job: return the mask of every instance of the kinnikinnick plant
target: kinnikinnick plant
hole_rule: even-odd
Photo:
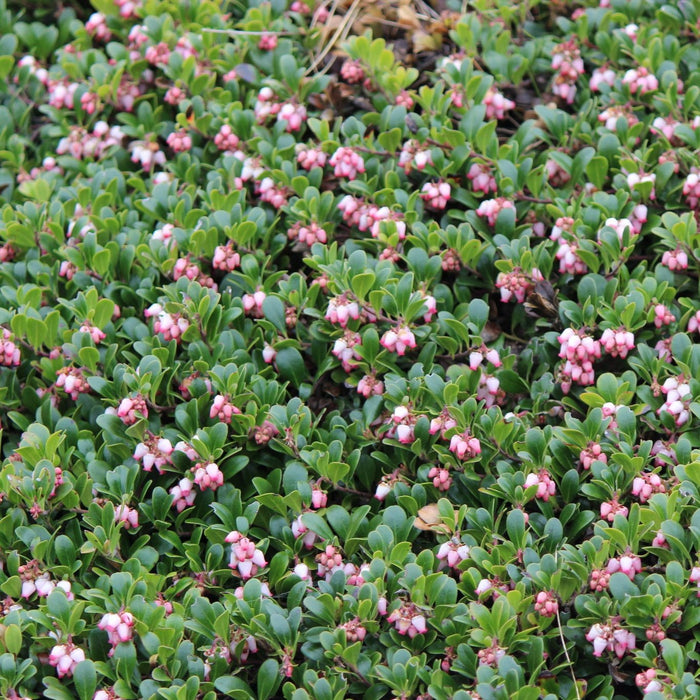
[[[113,0],[23,3],[0,1],[0,695],[9,700],[266,699],[537,700],[700,698],[700,164],[700,6],[684,0],[507,3],[496,0],[397,3],[254,0],[248,2]]]

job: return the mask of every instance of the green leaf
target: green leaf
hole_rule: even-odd
[[[682,648],[674,639],[666,638],[660,642],[663,658],[672,676],[673,680],[679,681],[683,675],[685,664],[685,656]]]
[[[376,279],[375,273],[371,271],[352,276],[350,281],[351,287],[356,296],[362,301],[364,300],[367,294],[374,284]]]
[[[281,678],[279,670],[279,664],[275,659],[269,658],[261,665],[258,671],[257,678],[258,700],[269,700],[274,694],[281,682]]]
[[[291,347],[287,347],[278,351],[275,360],[280,374],[283,379],[290,380],[294,386],[298,387],[305,381],[309,381],[309,376],[302,355],[296,348]]]
[[[92,700],[96,690],[97,684],[97,676],[94,664],[91,660],[84,660],[77,664],[73,673],[73,678],[76,689],[81,700]]]
[[[22,631],[18,624],[11,624],[6,627],[4,635],[4,641],[7,651],[16,656],[20,652],[22,645]]]
[[[267,295],[263,302],[262,308],[265,318],[274,324],[277,329],[284,334],[286,334],[286,330],[285,308],[283,303],[278,296]]]

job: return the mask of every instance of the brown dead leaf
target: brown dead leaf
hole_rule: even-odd
[[[413,524],[418,530],[429,531],[445,534],[450,534],[455,530],[442,521],[437,503],[432,503],[425,506],[419,510]],[[454,510],[455,522],[455,527],[457,522],[458,513]]]

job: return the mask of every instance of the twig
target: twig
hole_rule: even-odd
[[[333,35],[324,48],[307,70],[305,75],[311,74],[320,64],[336,43],[339,40],[344,40],[347,36],[356,18],[359,13],[357,9],[361,0],[354,0],[343,20]]]
[[[567,649],[560,618],[559,609],[557,605],[556,612],[557,624],[560,638],[564,654],[568,664],[573,682],[577,700],[581,700],[581,697],[575,674],[573,665]]]
[[[248,30],[224,29],[202,28],[201,31],[204,32],[218,34],[225,34],[233,36],[247,36],[249,35],[254,36],[265,35],[288,36],[298,36],[301,32],[283,31],[258,31]]]

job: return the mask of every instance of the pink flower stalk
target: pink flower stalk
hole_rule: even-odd
[[[118,644],[131,641],[133,635],[134,619],[132,614],[128,612],[123,612],[119,613],[105,613],[98,624],[98,628],[107,632],[112,649],[109,654],[110,658],[113,654],[115,649]]]
[[[456,420],[450,415],[448,407],[446,405],[442,410],[439,416],[431,420],[429,431],[430,435],[440,432],[442,439],[445,439],[445,433],[452,428],[457,426]]]
[[[218,394],[214,399],[210,412],[210,418],[216,418],[226,424],[231,424],[232,416],[241,414],[241,410],[232,403],[227,395],[222,395]]]
[[[629,87],[631,94],[636,94],[637,92],[641,95],[658,89],[658,79],[645,67],[642,66],[636,69],[631,69],[626,72],[621,82]]]
[[[190,260],[190,255],[177,259],[173,268],[173,280],[177,280],[184,277],[192,281],[197,281],[203,286],[216,289],[216,285],[211,277],[204,274],[198,264]]]
[[[148,419],[148,409],[145,398],[140,395],[135,395],[137,396],[124,398],[120,403],[116,413],[125,425],[129,426],[134,424],[141,418]]]
[[[227,152],[234,152],[238,147],[240,140],[238,136],[233,131],[232,127],[228,124],[223,124],[214,138],[214,143],[219,150]]]
[[[562,383],[562,390],[567,393],[573,382],[583,386],[593,385],[594,381],[593,361],[601,357],[601,349],[600,342],[587,335],[582,331],[577,331],[572,328],[566,328],[558,338],[561,346],[559,356],[566,361],[561,370],[564,379]]]
[[[164,467],[172,464],[171,456],[174,449],[170,441],[166,438],[151,435],[142,442],[137,445],[133,455],[133,458],[142,464],[144,471],[150,472],[154,466],[160,474],[164,473]]]
[[[194,474],[194,483],[203,491],[209,489],[213,491],[224,484],[224,476],[215,462],[201,462],[191,467]]]
[[[324,318],[335,324],[339,324],[342,328],[346,328],[350,320],[357,320],[360,316],[360,311],[359,304],[355,301],[350,301],[345,294],[329,299],[328,308]]]
[[[496,639],[494,639],[490,647],[478,650],[477,656],[479,660],[479,665],[489,666],[495,668],[498,666],[498,662],[506,655],[506,649],[499,646]]]
[[[174,232],[175,226],[170,223],[166,223],[160,228],[155,230],[151,236],[151,240],[156,240],[162,242],[165,247],[169,249],[176,245],[176,240],[174,236]]]
[[[350,84],[359,84],[365,80],[365,73],[361,61],[354,59],[346,59],[343,63],[340,71],[340,75],[343,80]]]
[[[121,504],[115,508],[115,512],[114,519],[115,523],[123,523],[126,530],[137,528],[139,524],[138,521],[138,511],[129,507],[127,504]]]
[[[170,50],[166,42],[159,42],[158,44],[148,47],[145,53],[145,58],[147,62],[154,66],[160,65],[167,65],[170,57]]]
[[[334,173],[336,177],[352,180],[356,179],[357,175],[365,172],[365,166],[363,158],[350,147],[340,147],[330,158],[329,163],[334,169]]]
[[[490,87],[484,97],[483,102],[486,108],[486,119],[491,120],[496,119],[500,120],[504,119],[507,112],[515,108],[515,102],[509,99],[492,87]]]
[[[87,659],[86,658],[84,651],[75,645],[70,640],[64,644],[55,645],[52,649],[49,655],[49,664],[56,668],[59,679],[66,677],[71,678],[77,664]]]
[[[473,192],[482,192],[487,195],[497,191],[498,187],[491,167],[484,163],[472,163],[466,177],[470,180]]]
[[[328,497],[326,492],[325,492],[317,486],[312,487],[311,508],[318,509],[325,508],[327,504]]]
[[[429,165],[433,165],[431,150],[414,139],[410,139],[403,144],[402,149],[399,155],[398,165],[403,168],[405,173],[409,174],[414,166],[418,171],[422,171]]]
[[[317,534],[311,530],[309,530],[302,520],[302,516],[300,514],[291,524],[291,529],[293,534],[296,539],[302,537],[304,546],[307,549],[311,549],[318,538]]]
[[[408,349],[414,349],[416,346],[416,341],[413,332],[405,325],[399,325],[396,329],[387,331],[383,334],[380,340],[381,345],[390,352],[396,352],[399,356],[403,356]]]
[[[433,486],[440,491],[444,492],[448,491],[452,484],[452,478],[449,469],[446,467],[441,467],[433,466],[428,473],[428,478],[432,480]]]
[[[615,84],[616,75],[615,71],[608,67],[604,66],[603,67],[597,68],[593,70],[589,84],[589,87],[592,92],[599,92],[603,84],[611,87]]]
[[[472,459],[481,453],[481,446],[479,440],[475,437],[471,436],[467,430],[460,434],[453,435],[450,441],[449,450],[455,454],[459,459],[466,460]]]
[[[628,548],[626,553],[616,558],[611,558],[606,567],[607,572],[611,574],[615,573],[619,571],[627,575],[630,580],[633,581],[636,574],[641,572],[642,567],[641,560],[637,555],[632,554]]]
[[[696,209],[700,200],[700,168],[692,165],[691,170],[684,183],[683,190],[683,194],[686,198],[688,204],[691,209]]]
[[[528,276],[521,268],[517,267],[509,273],[502,272],[498,274],[496,281],[496,286],[500,291],[502,302],[509,302],[514,298],[517,303],[522,304],[525,300],[527,296],[534,288],[535,283],[544,279],[541,272],[537,268],[533,268],[532,272]]]
[[[55,384],[56,388],[61,389],[75,402],[81,393],[86,393],[90,391],[90,387],[85,377],[81,368],[69,367],[63,367],[58,370]]]
[[[666,486],[659,474],[648,472],[641,472],[638,476],[634,478],[632,488],[632,494],[640,499],[640,503],[646,503],[654,493],[666,493]]]
[[[667,267],[672,271],[685,270],[688,268],[688,257],[686,252],[679,248],[672,251],[665,251],[662,256],[661,264]],[[698,201],[700,201],[700,185],[698,188]]]
[[[109,688],[103,688],[96,691],[94,695],[92,700],[123,700],[123,698],[117,694],[113,687]]]
[[[552,93],[566,100],[567,104],[572,104],[576,93],[576,83],[579,77],[585,73],[585,67],[576,40],[573,38],[553,48],[553,57],[551,66],[556,72],[553,81]]]
[[[556,491],[556,485],[547,470],[543,468],[537,473],[530,473],[526,478],[524,485],[526,489],[537,485],[535,497],[546,502],[548,501],[550,497],[554,496]]]
[[[134,141],[130,143],[129,148],[131,155],[131,161],[140,165],[144,170],[151,171],[155,165],[163,166],[166,162],[166,157],[164,152],[160,150],[158,144],[154,141]]]
[[[257,549],[256,545],[249,539],[237,531],[231,531],[225,538],[226,542],[232,544],[229,566],[232,570],[238,568],[238,572],[242,579],[246,580],[257,574],[260,569],[266,566],[267,563],[261,550]]]
[[[498,197],[494,199],[483,200],[476,211],[476,215],[486,218],[488,225],[492,227],[496,224],[498,216],[503,209],[515,209],[515,204],[504,197]]]
[[[451,187],[447,182],[441,181],[434,183],[430,182],[424,184],[420,196],[429,207],[439,210],[445,209],[450,198],[451,192]]]
[[[168,104],[173,106],[177,106],[187,97],[187,93],[183,89],[178,86],[172,85],[166,92],[163,99]]]
[[[692,333],[697,332],[700,328],[700,309],[688,319],[687,328],[687,333]]]
[[[563,274],[586,274],[589,269],[587,264],[582,260],[578,254],[579,247],[577,243],[573,242],[562,241],[559,246],[555,254],[556,259],[560,261],[559,272]]]
[[[165,342],[170,342],[172,339],[179,343],[184,332],[188,329],[190,324],[188,320],[179,313],[168,313],[163,310],[158,313],[153,327],[154,333],[162,335]]]
[[[608,460],[607,455],[603,452],[600,444],[592,441],[588,443],[586,448],[580,452],[579,460],[584,470],[588,470],[594,461],[600,461],[606,464]]]
[[[358,383],[357,388],[358,393],[366,398],[368,398],[373,395],[382,395],[384,392],[384,386],[383,382],[377,379],[375,374],[371,373],[363,376]]]
[[[552,591],[540,591],[535,597],[535,611],[544,617],[554,617],[558,610],[558,601],[554,592]]]
[[[276,101],[276,97],[272,89],[266,86],[260,89],[254,108],[254,112],[256,117],[257,123],[263,124],[268,117],[276,115],[281,108],[281,103]]]
[[[633,633],[623,629],[615,619],[604,625],[600,623],[594,624],[586,635],[586,639],[593,644],[593,656],[600,657],[606,651],[614,652],[618,658],[622,658],[627,651],[635,649],[636,645],[636,640]]]
[[[638,173],[631,173],[627,174],[627,183],[630,190],[634,190],[638,185],[649,182],[653,185],[656,179],[656,175],[653,173],[648,173],[640,172]],[[651,200],[655,200],[655,191],[653,187],[649,196]]]
[[[253,317],[254,318],[261,318],[264,316],[263,307],[263,303],[267,295],[264,291],[258,290],[252,294],[244,294],[242,297],[242,303],[245,314]]]
[[[679,427],[686,423],[690,418],[690,404],[692,397],[689,384],[684,379],[682,374],[681,376],[668,378],[661,387],[661,391],[665,394],[666,398],[665,403],[657,410],[657,414],[667,413],[674,417],[675,424]]]
[[[297,222],[288,229],[287,233],[289,240],[298,240],[310,248],[316,242],[327,243],[327,232],[317,223],[313,221],[307,225]]]
[[[609,328],[604,331],[600,340],[600,344],[605,351],[613,357],[626,358],[629,351],[635,348],[635,344],[634,335],[622,326],[615,330]]]
[[[194,482],[188,478],[184,478],[179,481],[177,485],[172,487],[169,492],[174,498],[173,505],[176,509],[178,513],[182,512],[184,509],[193,505],[195,500],[196,494],[193,488]]]
[[[289,133],[299,131],[307,118],[307,112],[305,107],[299,104],[287,102],[282,105],[278,113],[277,118],[278,123],[285,125],[285,130]]]
[[[7,329],[2,329],[2,335],[0,341],[0,365],[9,367],[18,366],[20,363],[21,356],[19,347],[15,344],[13,334]]]
[[[348,642],[352,643],[358,641],[363,641],[367,633],[366,628],[361,623],[360,618],[356,617],[342,624],[339,628],[344,630]]]
[[[470,547],[455,538],[443,543],[440,547],[437,554],[437,559],[440,560],[440,568],[443,568],[446,564],[449,568],[458,569],[460,563],[468,558],[470,553]]]
[[[112,35],[106,24],[106,17],[103,13],[95,12],[90,16],[85,24],[85,28],[88,34],[97,40],[106,43],[111,39]]]
[[[661,328],[661,326],[670,326],[676,319],[671,310],[664,304],[656,304],[654,307],[654,324],[657,328]]]
[[[302,144],[297,144],[296,149],[297,161],[302,168],[309,171],[315,167],[323,168],[327,161],[327,156],[320,147],[306,146]]]
[[[396,97],[395,104],[397,106],[404,106],[407,110],[411,110],[415,103],[413,98],[407,90],[403,89],[399,93]]]
[[[260,36],[258,43],[258,49],[265,51],[270,51],[274,50],[277,46],[278,39],[276,34],[269,33],[265,33]]]
[[[657,669],[648,669],[635,675],[635,683],[645,695],[654,692],[663,692],[663,685],[657,678]]]
[[[240,266],[241,258],[239,253],[235,251],[233,242],[229,241],[225,246],[220,245],[216,247],[212,261],[212,268],[226,272],[230,272],[236,269]]]
[[[252,431],[252,437],[256,444],[261,445],[266,445],[275,437],[279,434],[279,430],[270,420],[264,420],[262,424],[255,427]]]
[[[591,572],[591,576],[589,584],[591,591],[596,592],[601,592],[606,590],[608,586],[611,573],[604,569],[595,569]]]
[[[628,128],[639,122],[639,120],[629,108],[624,106],[612,105],[598,115],[598,121],[604,124],[605,128],[616,133],[618,120],[621,118],[627,122]]]
[[[484,401],[485,408],[489,408],[496,404],[500,404],[505,396],[505,394],[500,388],[500,380],[495,376],[482,372],[479,381],[476,397],[478,401]]]
[[[619,515],[625,518],[627,517],[629,512],[627,507],[621,504],[618,500],[617,494],[610,501],[602,502],[600,506],[600,517],[611,523],[614,522],[615,516]]]
[[[412,639],[417,635],[427,632],[427,625],[425,617],[421,610],[415,604],[410,602],[406,602],[389,614],[386,622],[393,623],[399,634],[406,635]]]
[[[405,405],[399,405],[394,410],[390,420],[392,424],[390,430],[386,432],[387,437],[396,437],[399,442],[403,444],[410,444],[415,440],[414,427],[418,417],[412,413],[409,407]]]

